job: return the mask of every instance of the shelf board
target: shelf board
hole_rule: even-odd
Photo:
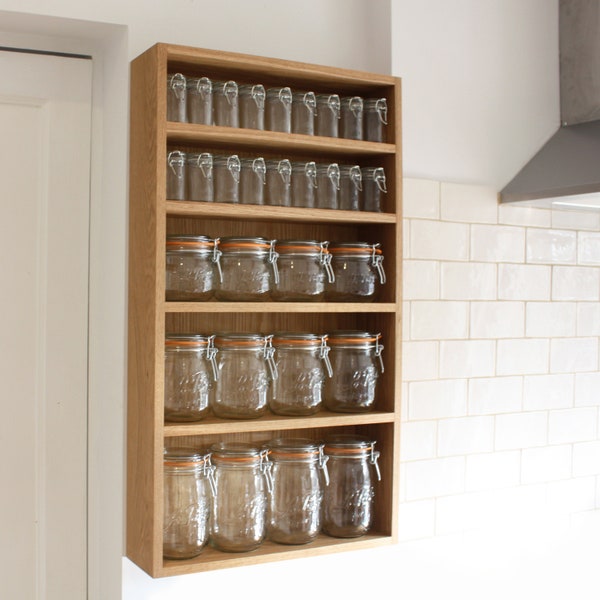
[[[294,302],[217,302],[172,302],[164,302],[165,313],[283,313],[382,313],[395,313],[399,307],[394,303],[343,303],[309,302],[302,303]]]
[[[200,422],[188,423],[168,423],[164,425],[163,432],[165,438],[169,438],[185,436],[222,434],[245,432],[243,433],[279,430],[308,429],[327,427],[377,424],[394,422],[395,417],[394,413],[384,412],[353,413],[355,414],[335,413],[323,410],[311,416],[295,417],[277,416],[270,413],[258,419],[250,420],[220,419],[211,416]]]

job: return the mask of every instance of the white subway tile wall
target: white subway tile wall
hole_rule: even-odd
[[[558,522],[581,522],[589,512],[600,509],[600,213],[554,210],[499,204],[496,192],[485,187],[407,178],[404,183],[403,354],[403,388],[399,539],[410,540],[523,522],[546,515]]]

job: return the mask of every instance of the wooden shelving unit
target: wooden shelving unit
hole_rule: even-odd
[[[264,58],[157,43],[131,64],[130,202],[127,511],[127,556],[154,578],[390,544],[395,541],[397,529],[401,368],[401,176],[400,81],[392,77]],[[373,436],[381,453],[382,481],[377,485],[374,526],[368,536],[344,540],[323,535],[306,546],[285,546],[267,542],[255,551],[232,555],[206,547],[200,556],[190,560],[164,560],[162,556],[163,449],[166,444],[205,447],[218,440],[241,439],[258,443],[283,434],[321,439],[331,432],[355,432]],[[323,411],[309,417],[281,417],[270,414],[253,421],[210,418],[191,424],[164,423],[164,335],[187,332],[208,333],[225,330],[269,333],[280,330],[326,332],[335,329],[358,329],[383,333],[385,367],[374,412],[363,414],[342,414]],[[165,302],[165,238],[170,232],[213,236],[258,235],[273,239],[306,239],[381,242],[388,281],[376,303],[337,303]],[[359,212],[177,201],[166,198],[166,156],[172,148],[289,158],[331,158],[340,162],[385,167],[388,189],[383,213]],[[390,141],[381,143],[171,122],[166,121],[166,75],[171,72],[333,93],[388,98]]]

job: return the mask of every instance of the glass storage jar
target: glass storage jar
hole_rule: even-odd
[[[380,142],[385,142],[387,138],[387,102],[385,98],[377,99],[366,99],[364,103],[364,139],[369,141]]]
[[[279,278],[277,263],[278,256],[275,250],[275,240],[269,241],[260,237],[224,237],[219,241],[220,259],[220,266],[222,274],[221,280],[216,290],[216,296],[218,300],[239,301],[261,301],[269,298],[271,290],[278,284]]]
[[[237,82],[231,81],[214,81],[212,86],[213,94],[213,109],[214,123],[218,126],[239,127],[239,92]]]
[[[316,164],[313,160],[308,162],[295,162],[291,163],[292,176],[291,177],[291,205],[297,207],[313,208],[315,205],[315,199],[317,182],[316,177]]]
[[[266,164],[264,159],[260,157],[253,159],[241,159],[241,166],[239,192],[239,202],[242,204],[255,204],[260,205],[264,204],[264,200],[266,179]]]
[[[316,107],[315,130],[316,135],[320,136],[335,137],[339,137],[339,125],[341,104],[339,95],[335,94],[320,94],[316,96]]]
[[[352,166],[342,165],[340,168],[340,181],[339,204],[339,209],[346,210],[360,210],[362,203],[362,193],[363,189],[362,180],[362,173],[359,165]]]
[[[269,441],[266,445],[272,465],[272,491],[268,502],[267,515],[267,536],[270,541],[282,544],[305,544],[314,540],[320,532],[321,524],[321,507],[324,487],[328,484],[327,462],[328,458],[323,455],[322,444],[309,439],[283,438]]]
[[[212,83],[210,79],[205,76],[200,78],[188,78],[187,83],[187,109],[188,121],[195,124],[212,125],[213,121],[212,88]]]
[[[379,452],[374,450],[375,441],[369,438],[347,434],[341,434],[325,440],[324,453],[328,457],[329,485],[324,488],[322,531],[332,537],[349,538],[362,536],[370,530],[373,520],[373,502],[375,495],[375,481],[372,473],[374,470],[377,481],[382,480],[378,464]]]
[[[357,95],[353,97],[345,97],[341,99],[341,117],[340,121],[341,131],[341,137],[349,139],[362,140],[363,136],[363,99]]]
[[[166,279],[165,284],[167,301],[191,301],[208,300],[212,298],[220,277],[219,254],[216,241],[205,236],[183,235],[169,235],[166,241]]]
[[[316,207],[326,209],[339,209],[340,167],[336,162],[330,164],[317,164],[316,169],[316,177],[317,181],[316,192]]]
[[[375,168],[369,167],[362,168],[363,190],[363,210],[377,212],[382,212],[382,206],[383,194],[387,194],[386,179],[384,168],[380,167]]]
[[[271,295],[273,300],[302,302],[307,301],[321,301],[325,292],[326,282],[332,282],[334,277],[331,267],[331,257],[327,248],[329,242],[320,242],[312,240],[278,240],[275,245],[275,250],[279,256],[277,261],[279,276],[277,284],[273,287]]]
[[[217,366],[215,358],[216,352],[213,343],[213,337],[196,334],[171,334],[166,336],[165,343],[165,375],[164,416],[166,421],[180,422],[195,421],[201,420],[209,410],[211,394],[218,375]]]
[[[291,122],[292,90],[288,87],[275,88],[270,88],[266,91],[265,126],[267,130],[287,133],[291,133]]]
[[[270,205],[281,206],[291,206],[291,191],[292,167],[291,162],[287,159],[281,160],[266,160],[266,203]]]
[[[174,122],[186,122],[186,77],[182,73],[167,74],[167,120]]]
[[[244,128],[264,130],[265,126],[265,103],[266,93],[263,85],[258,84],[254,85],[239,85],[239,100],[240,126]]]
[[[211,502],[210,480],[212,468],[207,454],[192,448],[166,448],[164,452],[164,498],[163,521],[163,557],[170,559],[186,559],[199,555],[209,539],[209,525]]]
[[[228,156],[213,156],[214,201],[222,203],[239,203],[239,188],[241,165],[241,161],[237,155],[232,155]]]
[[[335,280],[327,285],[326,292],[326,298],[331,301],[342,302],[371,301],[375,298],[379,285],[385,284],[386,280],[385,272],[383,268],[383,255],[379,244],[370,244],[362,242],[354,243],[331,243],[328,248],[332,256],[331,264]]]
[[[330,358],[333,376],[325,381],[324,406],[329,410],[336,412],[358,413],[368,411],[372,409],[376,400],[378,379],[384,371],[382,356],[383,346],[380,342],[381,334],[358,331],[340,331],[329,334],[328,341],[331,349]]]
[[[193,154],[188,153],[186,159],[186,170],[187,188],[186,199],[192,201],[197,201],[212,202],[214,197],[213,172],[213,159],[212,154],[208,153]]]
[[[260,417],[266,412],[271,382],[277,379],[277,370],[274,360],[274,353],[271,336],[239,333],[235,334],[216,334],[215,345],[218,351],[217,358],[218,373],[212,407],[214,415],[221,418],[250,419]]]
[[[186,200],[186,195],[185,183],[186,179],[186,153],[179,151],[170,151],[167,156],[166,196],[168,200]]]
[[[314,92],[296,92],[292,94],[292,132],[307,135],[314,135],[314,127],[316,111],[316,97]]]
[[[278,333],[273,336],[274,357],[277,370],[277,379],[273,382],[269,402],[269,407],[274,414],[292,416],[302,416],[316,413],[321,406],[323,395],[323,389],[326,376],[332,377],[331,366],[328,356],[329,350],[327,343],[327,337],[308,333]]]

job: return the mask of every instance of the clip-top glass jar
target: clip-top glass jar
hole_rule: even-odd
[[[352,166],[342,165],[340,168],[340,182],[339,205],[339,209],[346,210],[360,210],[362,202],[362,193],[363,189],[362,182],[362,173],[359,165]]]
[[[340,167],[336,162],[329,164],[317,164],[316,169],[317,186],[316,187],[316,207],[326,209],[339,209]]]
[[[277,379],[277,369],[273,357],[272,336],[265,336],[258,334],[216,334],[214,343],[218,351],[217,358],[218,373],[212,407],[214,415],[220,418],[250,419],[262,416],[266,411],[268,403],[268,394],[271,382]]]
[[[168,200],[185,200],[186,188],[185,190],[186,176],[186,154],[181,151],[170,151],[167,156],[166,196]]]
[[[307,162],[292,162],[291,199],[291,205],[297,207],[313,208],[315,205],[315,200],[317,184],[317,167],[314,161]]]
[[[385,142],[387,137],[386,133],[387,125],[387,102],[385,98],[367,99],[364,103],[364,138],[369,141],[380,142]]]
[[[314,135],[314,127],[316,111],[316,97],[314,92],[296,92],[292,94],[292,132],[308,135]]]
[[[217,364],[215,359],[216,351],[213,344],[213,336],[207,336],[196,334],[172,334],[165,337],[165,377],[164,415],[166,421],[183,422],[201,420],[209,410],[211,394],[218,376]]]
[[[280,160],[266,160],[266,203],[270,205],[281,206],[291,206],[291,194],[292,164],[288,159]]]
[[[264,204],[264,200],[266,179],[266,165],[265,160],[261,157],[256,158],[241,159],[240,183],[239,188],[239,202],[242,204],[255,204],[260,205]]]
[[[231,155],[227,156],[213,156],[213,173],[214,201],[226,203],[239,203],[239,195],[241,164],[240,158],[236,155]]]
[[[332,367],[332,377],[325,382],[324,401],[325,408],[335,412],[359,413],[368,411],[372,409],[376,400],[379,376],[385,371],[382,358],[383,346],[380,342],[382,335],[359,331],[339,331],[329,334],[328,341],[331,349],[330,354],[330,360]]]
[[[339,95],[335,94],[320,94],[316,96],[317,107],[316,108],[316,114],[315,133],[320,136],[335,137],[339,137],[339,126],[341,103]]]
[[[220,275],[219,259],[220,255],[216,241],[205,236],[183,235],[169,235],[166,242],[166,280],[165,284],[167,301],[190,301],[207,300],[212,298]]]
[[[324,490],[322,531],[330,536],[344,538],[358,537],[367,533],[373,524],[373,502],[375,494],[375,483],[371,472],[374,470],[378,482],[382,479],[378,465],[379,452],[374,450],[375,441],[369,438],[347,434],[341,434],[325,440],[324,453],[329,459],[328,466],[330,483]]]
[[[266,93],[266,114],[265,125],[267,130],[287,133],[291,133],[291,122],[292,90],[288,87],[280,88],[269,88]]]
[[[323,455],[323,444],[309,439],[289,438],[271,440],[266,446],[269,451],[269,458],[272,463],[272,492],[269,499],[267,513],[267,537],[274,542],[284,544],[305,544],[314,540],[320,532],[321,524],[321,507],[324,487],[328,484],[327,457]]]
[[[211,447],[211,459],[214,466],[214,493],[210,534],[210,544],[219,550],[229,552],[242,552],[254,550],[263,542],[266,531],[266,514],[268,498],[271,488],[270,463],[267,456],[268,452],[254,447],[249,444],[236,442],[222,442]]]
[[[211,153],[189,154],[186,159],[187,199],[187,200],[194,201],[212,202],[214,197],[213,174],[213,159]]]
[[[212,468],[207,454],[191,448],[166,448],[164,452],[164,501],[163,524],[163,557],[170,559],[186,559],[199,555],[209,539],[209,525],[211,501],[210,481]]]
[[[213,105],[214,123],[218,126],[239,127],[239,92],[237,82],[231,81],[215,81],[212,86],[213,94]]]
[[[328,242],[320,242],[312,240],[278,240],[275,245],[275,249],[278,255],[278,262],[279,280],[272,290],[271,296],[273,300],[282,301],[320,301],[324,295],[327,282],[332,283],[334,276],[331,266],[331,256],[327,250]]]
[[[221,252],[221,263],[222,279],[216,291],[216,299],[234,301],[261,301],[269,298],[271,290],[279,283],[279,276],[277,264],[278,255],[275,249],[275,240],[269,241],[260,237],[223,237],[218,244]]]
[[[186,77],[180,73],[176,73],[167,75],[167,120],[177,122],[186,122]]]
[[[188,78],[187,83],[187,112],[189,122],[198,124],[213,125],[212,87],[212,83],[210,79],[205,76],[200,78]]]
[[[265,101],[266,93],[263,85],[257,84],[255,85],[243,85],[239,86],[239,101],[240,123],[240,127],[260,130],[264,130]]]
[[[387,194],[386,179],[384,168],[380,167],[374,168],[370,167],[362,168],[363,188],[363,210],[367,211],[382,212],[382,194]]]
[[[362,140],[363,134],[363,99],[357,95],[353,97],[345,97],[341,99],[341,137],[349,139]]]
[[[387,281],[383,267],[383,255],[379,244],[370,244],[362,242],[355,243],[331,243],[329,248],[332,258],[331,264],[335,278],[333,283],[328,284],[325,297],[329,300],[338,302],[351,301],[373,301],[378,289],[378,284],[383,285]]]
[[[269,405],[272,412],[279,415],[298,416],[314,414],[319,410],[322,402],[325,379],[332,376],[332,369],[328,358],[329,350],[327,343],[327,336],[305,333],[278,333],[273,336],[273,346],[275,350],[275,362],[277,369],[277,379],[273,382]]]

